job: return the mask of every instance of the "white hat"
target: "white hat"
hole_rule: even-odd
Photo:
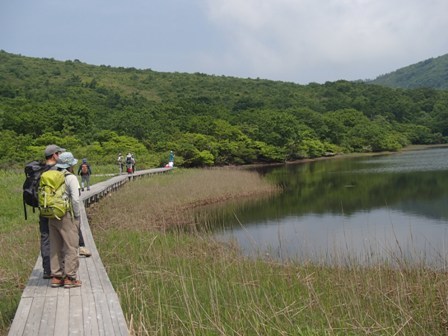
[[[63,152],[58,156],[56,167],[61,168],[68,168],[75,165],[78,161],[73,155],[71,152]]]

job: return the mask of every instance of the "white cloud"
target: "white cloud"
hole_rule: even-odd
[[[406,65],[406,60],[415,60],[409,63],[448,52],[448,45],[443,35],[448,29],[448,21],[444,16],[448,11],[448,1],[442,0],[423,1],[418,0],[265,0],[205,0],[209,20],[227,35],[229,45],[221,56],[215,58],[217,64],[225,64],[229,69],[236,68],[250,76],[287,78],[301,82],[307,78],[321,77],[317,80],[334,80],[340,78],[353,79],[366,78],[366,74],[376,76],[385,71],[374,73],[391,61],[399,67]],[[317,72],[322,72],[318,77],[312,74]],[[350,70],[355,65],[356,71]],[[363,64],[367,69],[362,71]]]

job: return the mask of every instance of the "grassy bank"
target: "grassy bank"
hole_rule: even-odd
[[[246,196],[269,193],[271,187],[246,171],[219,170],[191,170],[143,180],[137,184],[128,185],[90,210],[91,224],[100,253],[119,296],[125,313],[137,335],[382,335],[446,335],[448,310],[448,275],[421,267],[404,266],[393,270],[384,265],[367,268],[355,264],[345,267],[333,267],[301,263],[284,265],[258,260],[250,260],[242,257],[236,248],[217,243],[205,232],[166,229],[178,227],[195,227],[199,220],[194,211],[205,205]]]

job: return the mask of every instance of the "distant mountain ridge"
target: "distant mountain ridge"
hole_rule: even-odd
[[[390,73],[379,76],[375,79],[366,82],[370,84],[376,84],[394,88],[407,88],[405,89],[422,88],[448,89],[448,54],[435,58],[431,58],[399,69]]]

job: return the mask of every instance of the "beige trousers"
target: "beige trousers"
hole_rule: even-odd
[[[55,219],[49,219],[50,245],[50,258],[51,272],[53,276],[60,277],[69,276],[67,277],[75,278],[79,268],[78,250],[79,244],[79,228],[80,224],[79,219],[72,218],[71,214],[67,213],[61,220]]]

